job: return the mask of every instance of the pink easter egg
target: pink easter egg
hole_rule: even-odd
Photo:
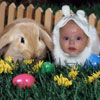
[[[12,81],[13,85],[17,86],[21,88],[25,88],[26,87],[31,88],[31,87],[36,81],[34,77],[32,75],[28,74],[21,74],[19,75],[14,77]]]

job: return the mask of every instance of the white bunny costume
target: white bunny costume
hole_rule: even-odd
[[[98,49],[99,39],[95,28],[88,24],[87,18],[85,16],[85,12],[83,10],[79,10],[75,13],[77,14],[70,14],[70,9],[68,5],[66,5],[62,7],[62,11],[64,15],[64,16],[57,24],[54,28],[52,38],[53,38],[54,48],[53,54],[55,62],[57,63],[55,64],[60,64],[64,66],[65,66],[67,62],[69,65],[73,65],[77,63],[80,64],[84,64],[84,63],[89,57],[92,53],[99,53],[99,49],[100,51],[99,47]],[[84,31],[84,33],[89,37],[90,41],[89,46],[84,49],[83,52],[82,52],[76,56],[71,56],[67,53],[63,52],[63,50],[61,49],[59,40],[60,36],[60,28],[64,26],[66,23],[67,25],[68,20],[69,21],[72,20]]]

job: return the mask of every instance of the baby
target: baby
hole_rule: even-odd
[[[99,50],[98,43],[99,45],[99,40],[98,35],[95,28],[90,25],[89,24],[86,17],[85,16],[85,12],[82,10],[78,10],[76,14],[70,14],[70,9],[68,5],[62,7],[62,11],[64,15],[64,16],[57,24],[54,28],[53,33],[54,50],[53,53],[54,59],[56,63],[56,64],[60,64],[64,66],[66,66],[66,63],[70,65],[81,64],[83,65],[85,62],[89,57],[92,53],[97,53],[98,55],[100,48]]]

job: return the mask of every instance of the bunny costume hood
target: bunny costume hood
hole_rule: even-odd
[[[66,63],[70,65],[73,65],[77,63],[80,64],[85,64],[83,63],[87,60],[85,59],[88,59],[92,52],[92,45],[94,41],[95,41],[97,37],[97,33],[95,28],[88,24],[88,21],[85,15],[85,12],[83,10],[79,10],[75,13],[77,14],[70,14],[70,9],[68,5],[66,5],[62,7],[62,11],[64,15],[62,19],[58,22],[54,28],[52,38],[53,38],[54,48],[53,54],[55,62],[57,63],[55,64],[59,64],[65,66],[66,64]],[[59,40],[60,36],[60,28],[64,26],[66,23],[67,25],[68,20],[69,21],[72,20],[73,20],[84,32],[89,38],[90,39],[89,46],[84,49],[81,53],[75,56],[71,56],[67,53],[66,53],[61,49]]]

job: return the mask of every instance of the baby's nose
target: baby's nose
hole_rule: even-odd
[[[74,39],[70,39],[69,42],[69,44],[75,44],[75,40]]]

